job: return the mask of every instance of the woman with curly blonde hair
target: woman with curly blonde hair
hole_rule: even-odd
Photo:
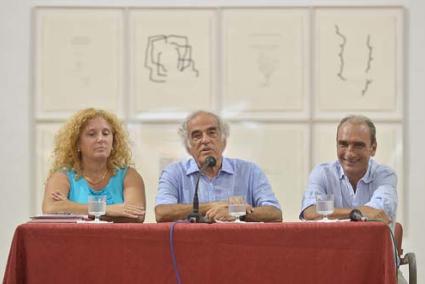
[[[42,208],[44,213],[60,213],[67,212],[77,214],[88,214],[87,204],[89,195],[106,195],[107,204],[106,215],[112,217],[122,217],[133,218],[139,222],[143,222],[145,214],[145,192],[143,179],[134,168],[130,167],[131,161],[131,152],[129,146],[127,132],[115,115],[107,111],[91,108],[78,111],[60,130],[55,139],[55,145],[53,153],[54,161],[47,180]]]

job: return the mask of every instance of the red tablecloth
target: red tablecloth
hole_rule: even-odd
[[[345,283],[396,283],[395,268],[392,243],[387,226],[381,223],[352,223],[348,222],[326,223],[300,222],[298,223],[252,224],[195,224],[179,223],[175,225],[174,236],[175,252],[182,283]],[[176,283],[169,244],[170,224],[41,224],[27,223],[17,227],[12,244],[3,283]]]

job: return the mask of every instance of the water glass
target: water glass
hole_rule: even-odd
[[[323,194],[317,194],[316,197],[316,212],[321,215],[323,215],[323,221],[328,221],[330,220],[326,217],[334,212],[334,198],[333,194],[327,194],[321,193]]]
[[[106,212],[106,196],[104,195],[89,195],[88,198],[88,211],[89,215],[94,215],[95,217],[94,223],[95,222],[99,223],[100,221],[100,216],[105,214]]]
[[[239,217],[246,215],[246,204],[244,196],[230,196],[228,200],[228,207],[229,215],[236,218],[235,222],[242,222]]]

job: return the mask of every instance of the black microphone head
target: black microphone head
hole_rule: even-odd
[[[216,164],[216,159],[214,157],[210,156],[209,156],[205,159],[204,166],[205,167],[214,167]]]
[[[359,209],[354,209],[350,212],[349,217],[351,221],[363,221],[363,215]]]

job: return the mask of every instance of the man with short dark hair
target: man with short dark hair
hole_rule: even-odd
[[[335,210],[330,217],[335,218],[348,218],[352,209],[358,208],[364,216],[373,219],[379,219],[387,223],[395,222],[397,203],[397,194],[396,190],[397,178],[393,170],[388,167],[379,164],[370,157],[374,156],[377,148],[376,129],[372,121],[368,117],[357,115],[351,115],[342,119],[337,128],[337,153],[338,161],[320,164],[311,172],[308,185],[304,193],[300,217],[308,220],[321,218],[316,212],[316,194],[333,194]]]

